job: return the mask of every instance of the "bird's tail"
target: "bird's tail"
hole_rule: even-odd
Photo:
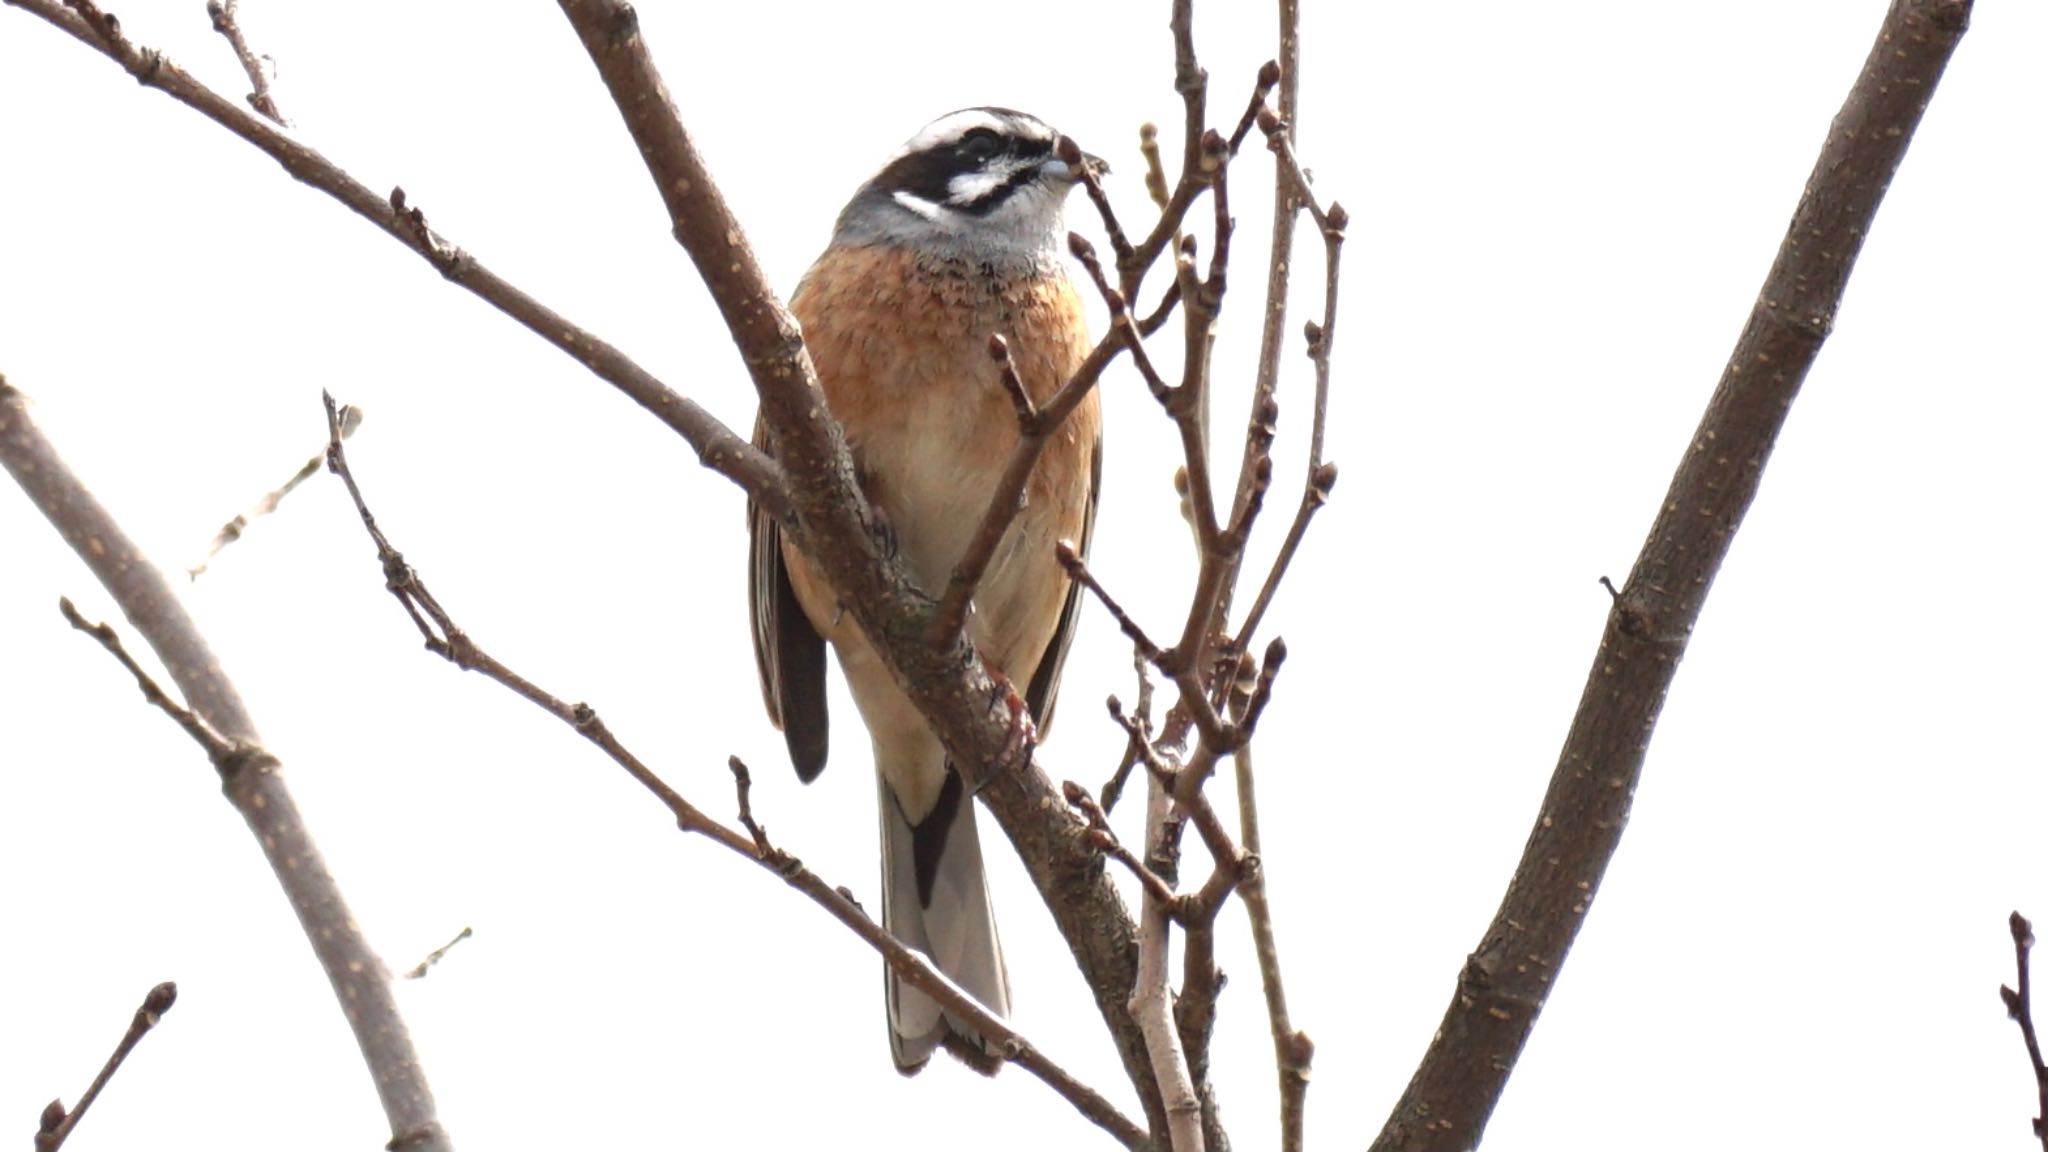
[[[939,802],[920,825],[911,825],[886,783],[882,783],[880,801],[883,874],[883,924],[899,941],[929,956],[937,968],[1000,1017],[1009,1015],[1007,975],[987,888],[972,799],[964,796],[958,776],[949,770]],[[898,1070],[908,1076],[920,1071],[949,1032],[985,1051],[984,1042],[967,1023],[945,1014],[934,1000],[885,971],[891,1051]]]

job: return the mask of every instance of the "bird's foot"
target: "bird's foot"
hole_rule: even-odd
[[[993,767],[1002,771],[1027,763],[1038,742],[1038,732],[1027,701],[1018,693],[1014,684],[1002,670],[984,658],[984,667],[997,687],[997,695],[991,704],[999,702],[1005,706],[1009,714],[1009,730],[1004,748]]]

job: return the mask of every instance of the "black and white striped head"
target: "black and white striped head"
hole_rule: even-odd
[[[834,243],[845,245],[889,245],[1006,268],[1056,266],[1065,247],[1064,202],[1081,174],[1059,156],[1060,133],[1035,117],[1008,109],[986,107],[957,111],[932,122],[910,140],[861,188],[839,217]],[[1088,156],[1082,163],[1100,166],[1100,161]]]

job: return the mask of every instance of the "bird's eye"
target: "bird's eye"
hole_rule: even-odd
[[[961,153],[967,158],[977,162],[989,160],[1000,152],[1003,146],[1000,136],[992,130],[985,128],[975,128],[964,135],[959,146]]]

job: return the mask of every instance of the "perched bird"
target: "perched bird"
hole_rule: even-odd
[[[997,107],[952,112],[924,128],[859,189],[839,215],[830,244],[805,275],[791,300],[829,409],[843,425],[865,494],[892,532],[898,554],[921,587],[936,596],[973,538],[1018,438],[1017,414],[989,350],[992,335],[1008,341],[1010,361],[1034,402],[1044,403],[1068,380],[1091,347],[1082,301],[1066,273],[1064,203],[1082,173],[1058,156],[1059,133],[1033,116]],[[879,781],[883,924],[998,1015],[1008,1013],[1007,976],[989,899],[973,806],[939,741],[808,559],[758,509],[752,511],[750,593],[755,651],[770,719],[783,730],[799,778],[814,780],[827,759],[824,645],[832,645],[869,733]],[[1092,392],[1046,446],[1026,493],[974,596],[967,630],[985,661],[1018,685],[1041,733],[1051,722],[1058,679],[1078,616],[1078,592],[1057,560],[1056,542],[1074,540],[1085,554],[1092,531],[1101,471],[1101,408]],[[889,1036],[898,1071],[914,1075],[951,1033],[984,1052],[982,1039],[923,994],[886,974]]]

